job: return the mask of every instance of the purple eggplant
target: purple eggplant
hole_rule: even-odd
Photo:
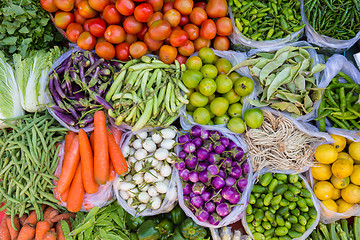
[[[241,177],[242,171],[241,167],[235,167],[237,166],[233,167],[232,167],[229,172],[229,175],[237,179]]]
[[[201,161],[205,160],[209,157],[209,153],[206,149],[202,148],[198,148],[200,149],[197,149],[196,154],[197,158]]]
[[[208,165],[206,162],[207,161],[200,161],[202,162],[198,162],[198,164],[195,169],[195,171],[200,172],[207,169]]]
[[[209,134],[209,138],[214,141],[216,141],[220,140],[220,138],[222,135],[219,131],[215,130],[211,131]]]
[[[215,211],[216,207],[216,206],[212,201],[208,201],[210,202],[207,202],[204,204],[205,208],[207,211],[207,212],[212,213]]]
[[[103,106],[106,110],[110,110],[109,109],[113,110],[112,106],[103,98],[97,95],[98,96],[94,96],[96,97],[96,102]]]
[[[179,136],[178,141],[179,144],[183,144],[187,143],[191,141],[190,137],[186,134],[182,134],[184,135]]]
[[[174,165],[176,169],[181,170],[185,169],[186,165],[184,161],[178,161],[180,162],[176,162]]]
[[[232,177],[227,177],[225,180],[226,187],[227,186],[232,186],[236,183],[236,179]]]
[[[199,211],[198,210],[196,214],[195,214],[198,220],[202,222],[206,222],[207,221],[209,217],[209,213],[205,210],[201,208]]]
[[[225,146],[226,149],[229,145],[230,141],[227,137],[223,136],[221,136],[219,140],[220,143]]]
[[[223,178],[225,179],[227,176],[226,172],[224,170],[220,169],[218,175]]]
[[[198,182],[199,180],[198,172],[190,172],[189,176],[189,180],[194,183]]]
[[[188,155],[185,159],[185,163],[188,168],[193,169],[197,166],[198,160],[194,155]]]
[[[185,195],[184,194],[183,199],[185,203],[189,203],[190,201],[190,197]]]
[[[222,217],[223,217],[227,216],[230,212],[231,211],[231,207],[228,204],[224,203],[219,203],[221,204],[217,205],[216,210],[217,214]]]
[[[201,196],[205,202],[208,202],[211,198],[212,197],[212,193],[210,192],[205,190],[201,195]]]
[[[237,187],[238,187],[240,192],[243,192],[246,187],[248,183],[246,178],[242,178],[238,180],[237,183]]]
[[[214,148],[212,147],[214,146],[213,142],[209,141],[205,141],[204,145],[201,147],[207,150],[208,152],[212,152]]]
[[[196,125],[192,127],[190,131],[191,135],[195,138],[201,137],[201,135],[202,131],[203,131],[201,127],[197,125]]]
[[[227,147],[227,150],[230,150],[237,147],[236,143],[231,140],[229,140],[229,143]]]
[[[210,224],[214,225],[218,225],[222,219],[218,214],[214,213],[213,213],[209,216],[208,220]]]
[[[209,164],[217,164],[219,163],[221,159],[220,155],[219,155],[214,152],[210,152],[207,160]]]
[[[189,170],[185,169],[181,170],[180,169],[179,174],[180,178],[184,181],[188,181],[189,179],[189,172],[190,174]]]
[[[197,183],[194,183],[192,187],[192,191],[196,194],[200,195],[203,194],[204,190],[205,192],[205,186],[204,184],[200,182],[195,182]]]
[[[192,191],[192,187],[190,183],[183,183],[183,194],[185,195],[189,195],[191,192]]]
[[[70,126],[75,126],[76,122],[76,120],[70,115],[64,114],[55,110],[53,110],[54,114],[58,117],[65,123]]]
[[[191,142],[188,142],[183,145],[184,149],[183,150],[187,153],[194,153],[196,149],[196,148],[195,144]]]
[[[200,147],[203,143],[203,140],[200,138],[195,138],[191,141],[195,144],[196,147]]]
[[[221,194],[221,190],[215,194],[214,195],[212,199],[212,200],[215,204],[219,204],[224,202],[224,200]]]
[[[229,152],[230,152],[232,157],[237,161],[241,161],[242,157],[243,159],[244,153],[244,152],[242,148],[240,147],[234,147],[236,148],[232,148]]]
[[[232,198],[231,197],[228,201],[232,204],[238,204],[240,200],[241,196],[241,194],[236,191],[235,192],[235,193]]]
[[[192,205],[196,208],[201,208],[204,202],[202,198],[200,197],[202,196],[195,196],[191,198],[190,201],[191,205]]]
[[[56,105],[52,105],[51,107],[50,105],[50,108],[57,111],[58,112],[66,114],[67,112],[63,109]]]
[[[221,193],[223,198],[227,200],[231,199],[234,195],[236,191],[237,190],[233,187],[229,186],[225,186],[222,191]]]
[[[213,185],[214,189],[218,190],[221,189],[225,186],[225,182],[224,178],[223,178],[219,176],[214,176],[216,177],[212,178],[212,187]]]
[[[205,170],[200,172],[199,173],[199,180],[203,183],[207,185],[210,183],[210,179],[209,179],[207,170]]]
[[[230,158],[226,158],[224,159],[220,162],[221,168],[222,169],[226,169],[230,168],[232,163],[232,159]]]
[[[210,132],[207,130],[203,130],[202,129],[200,138],[204,140],[205,141],[209,139]]]
[[[218,154],[222,154],[226,149],[226,147],[220,143],[216,143],[218,144],[214,144],[214,151]]]
[[[111,60],[110,63],[111,65],[115,67],[119,70],[121,70],[121,69],[124,65],[119,61],[115,60]]]
[[[92,64],[87,70],[85,73],[85,76],[87,76],[91,73],[93,73],[91,72],[99,66],[99,64],[100,64],[105,61],[103,58],[101,58],[97,60],[93,63]],[[92,60],[90,59],[89,59],[90,61]],[[90,54],[89,55],[90,57]]]
[[[238,162],[232,161],[231,163],[231,167],[240,167],[240,164]]]
[[[194,197],[199,195],[194,192],[191,192],[189,195],[190,198],[193,198]]]
[[[248,174],[250,171],[250,165],[246,162],[242,164],[242,169],[244,173],[244,174]]]
[[[108,68],[103,68],[100,70],[100,74],[104,76],[108,76],[111,75],[111,70]]]
[[[185,158],[187,155],[188,154],[184,151],[181,151],[178,153],[178,157],[182,159],[186,159]]]
[[[207,171],[212,175],[217,175],[219,173],[219,169],[218,166],[211,164],[213,165],[209,165],[207,168]]]

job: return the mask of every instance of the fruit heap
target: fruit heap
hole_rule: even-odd
[[[155,52],[163,62],[170,64],[176,59],[181,63],[185,62],[188,56],[203,47],[210,47],[212,39],[214,49],[226,51],[229,47],[230,43],[227,37],[233,32],[231,20],[227,17],[228,7],[226,0],[211,0],[194,4],[193,0],[182,0],[170,1],[165,3],[161,0],[40,0],[42,6],[47,12],[55,13],[54,22],[57,27],[66,31],[66,36],[71,42],[76,42],[79,47],[86,50],[94,49],[99,56],[108,60],[115,58],[126,62],[130,58],[139,58],[147,53]]]
[[[360,142],[353,142],[341,136],[335,135],[331,135],[335,142],[331,145],[329,144],[325,144],[318,146],[315,152],[315,157],[318,162],[315,166],[311,168],[312,175],[315,181],[314,192],[318,199],[321,200],[326,208],[332,211],[342,213],[346,211],[355,204],[360,203]]]

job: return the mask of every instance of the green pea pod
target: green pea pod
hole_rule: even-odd
[[[260,209],[259,209],[255,211],[254,215],[255,221],[257,221],[261,222],[264,217],[264,211]]]
[[[275,206],[273,205],[279,205],[282,199],[282,196],[280,195],[276,195],[278,196],[273,197],[271,201],[271,205]]]
[[[289,230],[285,227],[277,227],[275,230],[275,235],[278,236],[283,236],[287,235],[288,231]]]
[[[274,191],[275,194],[277,195],[281,195],[285,193],[288,189],[288,185],[284,184],[280,184],[279,186],[278,184]]]
[[[300,233],[304,233],[306,229],[305,230],[305,226],[300,225],[299,223],[295,223],[294,225],[293,223],[293,229],[298,232]]]
[[[289,201],[287,199],[283,198],[282,198],[280,202],[280,206],[288,206],[289,205]]]
[[[288,190],[295,194],[296,195],[300,193],[301,191],[299,188],[293,185],[289,185]]]
[[[275,229],[273,228],[271,228],[267,230],[264,232],[265,237],[268,238],[269,238],[269,237],[274,235]]]
[[[289,230],[288,235],[292,238],[300,238],[302,235],[302,233],[291,230]]]
[[[278,180],[275,178],[273,178],[268,186],[268,190],[269,192],[273,192],[277,186],[278,184]]]
[[[293,210],[291,210],[291,214],[295,215],[296,217],[300,216],[300,210],[296,208]]]
[[[299,197],[297,203],[297,205],[301,208],[305,208],[307,205],[305,199],[301,197]]]
[[[306,226],[307,222],[306,218],[304,216],[300,215],[298,218],[300,224],[304,226]]]
[[[268,193],[264,199],[264,204],[265,206],[269,206],[270,205],[273,198],[273,193],[271,192],[269,193]]]
[[[247,215],[246,218],[246,222],[249,223],[253,221],[254,219],[254,215]]]
[[[288,221],[293,224],[296,223],[298,223],[298,218],[295,216],[291,215],[290,217],[289,215]]]
[[[294,210],[296,207],[296,203],[295,202],[291,202],[291,204],[290,202],[288,206],[289,210]]]
[[[284,206],[280,208],[277,213],[283,216],[287,214],[288,212],[289,214],[289,208],[286,206]]]
[[[284,194],[284,197],[291,202],[291,201],[295,201],[295,197],[296,197],[294,193],[290,191],[286,191]]]
[[[266,219],[270,222],[273,222],[275,219],[275,215],[269,211],[266,211],[265,214]]]
[[[266,189],[264,186],[258,185],[257,184],[253,186],[252,192],[255,193],[263,193],[267,190]]]
[[[285,225],[285,221],[283,217],[280,215],[276,215],[276,222],[278,226],[284,226]]]
[[[249,203],[246,209],[246,213],[249,215],[253,213],[253,209],[251,205]]]
[[[255,204],[256,200],[255,196],[252,194],[251,194],[249,198],[249,204]]]

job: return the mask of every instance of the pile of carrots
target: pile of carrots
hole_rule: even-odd
[[[43,221],[38,221],[38,217],[35,211],[30,212],[29,216],[26,214],[19,218],[16,214],[13,224],[10,216],[6,215],[3,219],[0,225],[0,240],[31,240],[33,239],[38,240],[66,240],[61,226],[61,220],[65,220],[70,228],[70,223],[68,220],[71,218],[75,218],[75,213],[65,213],[61,214],[55,209],[49,206],[42,205],[43,217]]]
[[[78,134],[70,131],[65,137],[65,144],[64,148],[65,152],[61,173],[55,189],[55,197],[62,201],[67,203],[67,209],[71,212],[77,212],[81,209],[85,192],[89,194],[97,193],[99,185],[104,185],[107,181],[111,181],[115,178],[116,174],[121,175],[127,172],[128,169],[126,161],[121,151],[119,144],[121,138],[122,132],[115,128],[111,128],[111,132],[107,129],[105,115],[103,111],[97,111],[94,115],[94,131],[90,134],[90,140],[84,130],[80,129]]]

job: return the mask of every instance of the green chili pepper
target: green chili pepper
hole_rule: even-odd
[[[327,117],[333,122],[333,123],[337,125],[341,128],[343,129],[347,129],[347,130],[349,129],[344,122],[342,122],[334,117],[330,116]]]
[[[341,87],[339,92],[340,104],[340,108],[343,115],[344,117],[344,113],[346,108],[346,103],[345,88],[343,87]]]
[[[319,126],[319,130],[322,132],[324,132],[326,127],[326,123],[325,118],[321,118],[319,119],[318,120]],[[321,115],[324,111],[322,110],[325,108],[326,102],[324,97],[323,97],[320,103],[318,111]]]
[[[253,3],[251,2],[249,2],[249,3],[242,7],[240,10],[241,13],[245,12],[251,7]]]

